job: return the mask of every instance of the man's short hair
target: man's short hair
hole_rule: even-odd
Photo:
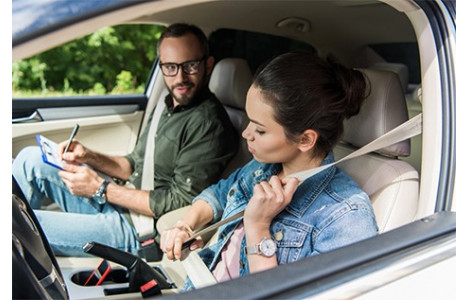
[[[162,33],[158,41],[157,46],[158,54],[159,52],[160,46],[162,42],[165,38],[175,38],[183,36],[187,34],[194,34],[199,41],[204,57],[209,57],[209,45],[208,40],[204,33],[200,28],[196,26],[191,24],[181,23],[175,23],[166,28]]]

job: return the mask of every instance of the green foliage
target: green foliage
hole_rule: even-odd
[[[99,83],[95,83],[94,87],[93,85],[92,93],[96,95],[102,95],[106,94],[106,89],[103,84],[98,82]]]
[[[164,27],[155,25],[121,25],[113,27],[105,27],[89,35],[25,60],[14,62],[12,66],[12,87],[14,96],[19,94],[26,95],[36,91],[40,94],[54,94],[59,91],[65,94],[85,94],[132,93],[143,91],[156,55],[156,43]]]
[[[131,72],[123,70],[120,74],[117,75],[116,85],[113,90],[113,93],[120,94],[125,93],[125,92],[133,89],[133,77],[131,73]]]

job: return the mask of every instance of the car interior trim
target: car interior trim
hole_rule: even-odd
[[[78,118],[101,116],[127,114],[131,114],[138,111],[138,105],[134,104],[129,105],[120,105],[98,106],[74,107],[70,107],[46,108],[42,108],[36,109],[44,121]]]
[[[34,113],[38,108],[42,109],[49,108],[55,108],[59,107],[68,108],[72,107],[76,108],[81,107],[112,106],[119,105],[119,106],[128,105],[137,105],[139,110],[144,111],[148,100],[145,94],[135,94],[131,95],[124,95],[88,96],[66,97],[56,98],[52,97],[36,98],[14,98],[13,101],[12,119],[27,117]]]
[[[190,292],[177,295],[166,295],[167,299],[202,299],[217,295],[221,298],[235,298],[258,299],[275,297],[280,298],[288,298],[288,293],[292,293],[298,296],[298,290],[304,287],[309,295],[317,294],[333,284],[327,280],[336,280],[335,285],[342,284],[346,281],[344,274],[349,272],[349,280],[377,270],[401,257],[405,257],[409,251],[428,248],[428,243],[455,235],[456,227],[456,214],[452,212],[440,212],[431,216],[413,222],[375,237],[338,249],[316,256],[309,257],[295,263],[280,266],[269,271],[269,275],[264,277],[262,273],[253,274]],[[276,279],[276,286],[271,286],[272,278]]]

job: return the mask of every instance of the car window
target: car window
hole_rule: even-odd
[[[418,47],[417,43],[389,43],[387,44],[378,44],[370,45],[371,48],[388,62],[395,63],[401,63],[405,64],[408,68],[409,72],[409,84],[418,84],[421,82],[420,69],[420,60]]]
[[[156,43],[164,27],[155,25],[142,25],[133,24],[102,28],[93,33],[30,58],[14,62],[12,66],[12,85],[13,97],[36,97],[41,96],[48,97],[55,96],[140,94],[145,91],[145,86],[156,57]]]
[[[210,50],[216,61],[220,60],[227,57],[234,57],[243,58],[247,60],[253,74],[260,65],[269,59],[289,51],[303,51],[315,53],[316,49],[310,45],[299,41],[283,37],[247,31],[228,29],[220,29],[215,31],[209,36]]]

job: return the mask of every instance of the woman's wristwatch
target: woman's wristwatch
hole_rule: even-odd
[[[266,257],[272,257],[276,252],[277,248],[276,244],[272,238],[264,237],[259,244],[254,245],[250,246],[245,246],[245,253],[249,255],[250,254],[255,254],[262,255]]]

